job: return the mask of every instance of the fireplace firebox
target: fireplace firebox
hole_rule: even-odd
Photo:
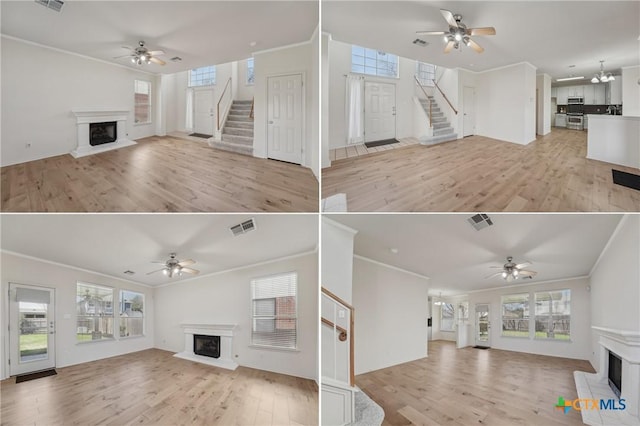
[[[108,122],[92,123],[89,124],[89,142],[91,146],[95,146],[115,142],[117,139],[117,121]]]
[[[193,350],[196,355],[200,355],[215,358],[220,358],[220,336],[216,336],[193,334]]]

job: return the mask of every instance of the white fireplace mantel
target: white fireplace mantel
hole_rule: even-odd
[[[77,148],[71,152],[72,157],[77,158],[134,145],[137,143],[127,138],[127,121],[130,110],[123,108],[107,108],[93,107],[91,108],[75,108],[71,110],[76,119],[77,125]],[[89,136],[90,123],[99,123],[101,122],[117,122],[116,141],[95,146],[90,145]]]
[[[234,331],[238,326],[235,324],[225,324],[181,323],[185,336],[185,347],[183,351],[174,355],[176,357],[231,370],[235,370],[239,365],[233,360],[233,341]],[[199,335],[216,336],[220,336],[220,358],[214,358],[195,354],[193,350],[194,335]]]
[[[628,425],[640,425],[640,332],[592,326],[593,330],[599,334],[599,341],[600,349],[598,370],[597,374],[575,371],[574,376],[579,398],[608,399],[617,399],[608,384],[609,352],[613,352],[622,359],[622,386],[620,398],[625,400],[626,410],[615,411],[611,410],[582,410],[581,412],[584,423],[590,425],[611,425],[615,424]]]

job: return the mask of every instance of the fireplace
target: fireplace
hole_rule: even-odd
[[[127,128],[127,122],[129,115],[129,110],[125,109],[101,108],[76,108],[71,111],[76,118],[77,136],[77,148],[71,151],[71,155],[76,158],[134,145],[137,143],[128,139]]]
[[[621,358],[614,353],[609,350],[608,373],[608,379],[609,385],[614,392],[619,399],[621,395],[622,383],[622,362]]]
[[[193,350],[196,355],[205,356],[213,358],[220,358],[220,336],[214,336],[194,334],[193,339]]]
[[[233,353],[233,340],[236,324],[223,324],[183,323],[182,326],[184,333],[185,342],[183,351],[175,354],[174,356],[180,358],[226,369],[235,370],[238,366],[234,359],[238,356]]]
[[[117,121],[108,122],[90,123],[90,134],[89,141],[91,146],[101,145],[102,144],[115,142],[117,139]]]

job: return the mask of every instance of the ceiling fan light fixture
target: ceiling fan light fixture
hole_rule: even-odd
[[[599,80],[596,74],[591,80],[591,83],[599,83]]]
[[[615,78],[610,72],[608,75],[608,81],[614,81],[615,79]]]
[[[462,35],[458,32],[456,32],[454,36],[455,40],[457,41],[461,41],[462,39]]]

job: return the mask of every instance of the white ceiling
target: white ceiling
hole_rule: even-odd
[[[531,261],[532,265],[526,268],[539,272],[533,280],[515,281],[511,284],[532,283],[588,275],[620,220],[622,215],[574,214],[491,214],[494,225],[477,232],[467,221],[471,214],[391,215],[373,214],[369,215],[331,215],[331,218],[358,231],[355,237],[355,254],[426,276],[430,278],[430,293],[448,295],[509,285],[501,278],[483,279],[496,271],[489,266],[503,266],[506,256],[511,255],[516,262]],[[397,255],[391,252],[392,247],[398,249]]]
[[[622,67],[640,64],[640,1],[407,1],[324,1],[322,5],[322,28],[336,40],[382,50],[408,58],[451,68],[458,67],[474,71],[482,71],[525,61],[529,62],[538,68],[538,73],[547,73],[554,79],[571,75],[586,76],[585,83],[599,70],[599,60],[605,60],[605,71],[618,71]],[[412,44],[418,30],[437,31],[449,29],[440,12],[441,8],[461,14],[467,27],[495,26],[497,34],[493,36],[479,36],[473,38],[486,49],[481,55],[468,48],[443,54],[445,44],[441,36],[419,36],[431,44],[423,48]]]
[[[318,1],[66,1],[60,13],[53,11],[30,0],[18,1],[2,1],[1,3],[1,33],[7,35],[130,67],[137,68],[127,57],[116,61],[112,58],[128,53],[121,46],[136,46],[139,40],[145,40],[150,50],[164,50],[167,55],[159,57],[168,63],[164,66],[152,64],[141,66],[147,72],[169,74],[201,66],[220,64],[248,58],[253,52],[308,41],[318,24]],[[182,62],[172,63],[169,59],[176,56],[183,58]],[[255,48],[249,45],[256,41]]]
[[[161,273],[146,275],[150,271],[159,269],[163,266],[150,263],[155,260],[166,261],[170,252],[177,252],[179,260],[191,258],[197,262],[192,267],[201,271],[201,275],[217,272],[314,250],[318,242],[318,219],[316,215],[254,215],[257,230],[235,237],[228,228],[252,217],[248,215],[146,214],[112,215],[92,214],[61,214],[8,215],[4,213],[1,218],[1,249],[10,251],[118,277],[153,286],[189,279],[190,275],[170,279]],[[127,269],[135,271],[135,275],[129,276],[123,273]]]

